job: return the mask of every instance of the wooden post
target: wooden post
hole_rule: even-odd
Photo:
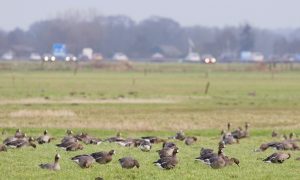
[[[205,95],[207,95],[209,90],[210,84],[210,82],[207,82],[205,89]]]

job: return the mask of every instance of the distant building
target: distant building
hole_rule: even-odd
[[[101,61],[104,59],[101,53],[94,53],[92,56],[92,60]]]
[[[42,60],[42,59],[41,55],[40,55],[36,53],[31,53],[29,59],[32,60]]]
[[[82,51],[82,56],[88,58],[86,59],[91,60],[93,57],[93,49],[91,48],[84,48]]]
[[[240,60],[243,61],[249,61],[260,62],[264,61],[264,56],[263,54],[259,52],[244,51],[242,52],[241,52],[240,56]]]
[[[199,62],[201,61],[201,57],[200,57],[199,53],[197,53],[193,51],[194,47],[194,42],[190,39],[188,40],[189,46],[189,50],[188,54],[185,58],[184,60],[190,62]]]
[[[194,52],[190,52],[185,58],[184,60],[186,61],[193,62],[200,62],[201,60],[201,58],[199,54]]]
[[[154,53],[151,58],[154,60],[163,60],[165,58],[163,54],[159,53]]]

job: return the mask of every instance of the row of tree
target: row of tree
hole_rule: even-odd
[[[101,52],[105,57],[110,57],[116,52],[122,52],[131,57],[148,57],[155,53],[159,52],[168,57],[180,57],[184,56],[188,53],[189,47],[193,46],[193,50],[202,54],[211,54],[218,57],[223,54],[238,54],[242,51],[258,51],[268,55],[281,55],[289,53],[296,53],[300,52],[300,30],[295,30],[288,33],[280,33],[276,31],[255,28],[247,24],[236,27],[227,27],[221,28],[197,26],[189,27],[183,27],[177,22],[171,19],[159,17],[152,17],[138,23],[125,16],[95,16],[88,18],[79,18],[80,14],[75,16],[65,16],[33,23],[26,31],[18,28],[8,32],[0,31],[0,54],[9,51],[9,50],[35,52],[42,54],[51,52],[52,43],[65,43],[69,52],[78,55],[84,47],[88,47],[93,48],[95,52]]]

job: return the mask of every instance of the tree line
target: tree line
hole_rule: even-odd
[[[0,54],[12,50],[18,52],[36,52],[41,54],[50,53],[53,43],[66,43],[68,52],[76,55],[80,54],[83,48],[89,47],[106,57],[110,57],[117,52],[122,52],[133,58],[138,58],[149,57],[155,53],[161,53],[167,57],[174,58],[183,57],[188,53],[189,47],[193,47],[193,51],[203,54],[211,54],[217,57],[224,55],[236,55],[243,51],[258,51],[268,56],[273,55],[281,56],[285,54],[300,53],[300,29],[293,30],[284,33],[274,30],[262,29],[254,27],[246,23],[239,26],[228,26],[221,28],[214,27],[196,26],[184,27],[177,22],[171,19],[162,17],[151,17],[140,22],[137,22],[126,16],[95,16],[88,18],[81,18],[78,14],[75,16],[66,16],[35,22],[26,30],[18,28],[7,32],[0,29]]]

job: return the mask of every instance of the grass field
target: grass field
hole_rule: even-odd
[[[299,171],[300,163],[293,159],[300,156],[300,152],[292,152],[292,158],[285,163],[280,165],[266,164],[257,159],[269,155],[272,150],[262,153],[254,153],[253,149],[258,147],[262,143],[273,140],[270,135],[273,129],[283,133],[295,132],[300,134],[300,83],[300,70],[299,65],[284,64],[271,68],[267,65],[247,64],[218,64],[214,65],[192,64],[134,64],[129,67],[118,64],[98,65],[80,64],[75,72],[76,66],[62,63],[55,64],[25,63],[0,63],[0,127],[9,133],[0,137],[2,141],[7,135],[12,135],[16,128],[22,128],[28,135],[37,136],[46,128],[56,137],[63,137],[66,128],[72,128],[77,132],[84,131],[96,136],[103,138],[115,135],[116,131],[122,131],[125,137],[138,137],[142,135],[155,135],[163,137],[171,136],[178,130],[185,130],[187,135],[195,135],[200,139],[195,145],[188,147],[178,141],[180,164],[173,170],[164,172],[151,164],[158,158],[155,150],[159,149],[160,145],[154,146],[154,150],[149,153],[142,152],[138,149],[120,147],[114,144],[102,144],[98,146],[86,146],[83,151],[69,153],[56,148],[54,145],[59,139],[49,145],[39,146],[35,149],[28,148],[1,153],[0,160],[0,172],[5,175],[5,179],[92,179],[99,176],[109,179],[235,179],[299,179]],[[225,150],[226,154],[239,158],[241,162],[241,168],[234,166],[219,170],[213,170],[204,165],[194,162],[194,158],[199,155],[200,147],[210,147],[216,149],[220,130],[225,127],[227,122],[231,122],[234,127],[242,126],[247,120],[251,125],[251,138],[243,140],[239,145],[228,146]],[[106,166],[96,164],[90,169],[81,169],[69,159],[75,155],[110,149],[114,149],[118,152],[112,163]],[[52,162],[56,151],[62,155],[61,165],[63,169],[59,172],[50,172],[39,169],[37,165],[43,162]],[[132,170],[122,170],[117,161],[121,156],[131,155],[140,161],[141,168]],[[208,82],[209,87],[205,93]]]

